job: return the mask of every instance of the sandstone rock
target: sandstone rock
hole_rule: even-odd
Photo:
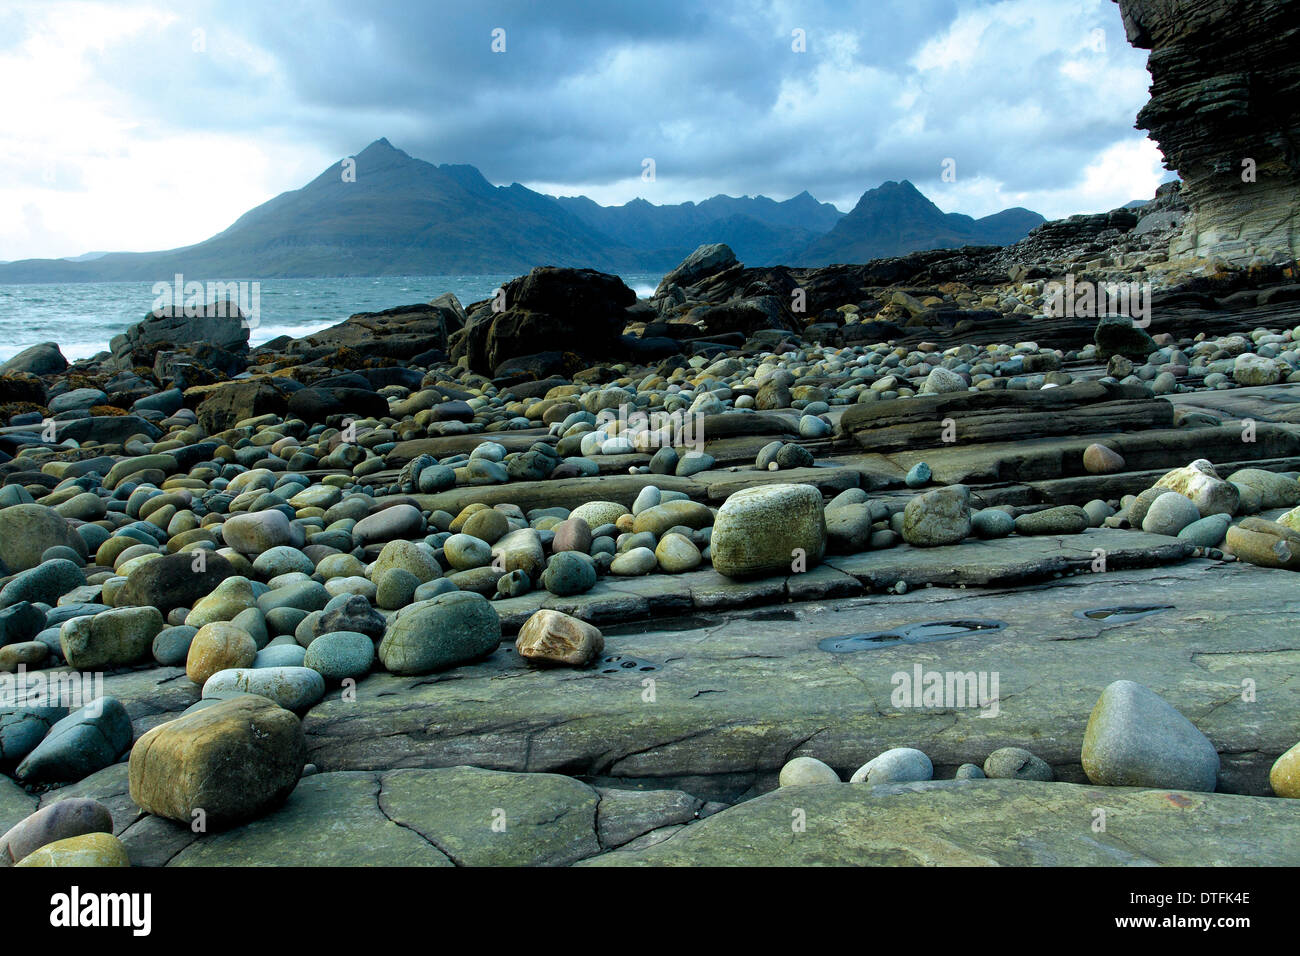
[[[572,510],[569,519],[580,518],[592,529],[608,524],[614,523],[620,516],[631,513],[628,508],[616,502],[608,501],[590,501]]]
[[[1091,474],[1110,474],[1123,471],[1126,466],[1125,460],[1121,455],[1102,444],[1095,443],[1088,446],[1083,453],[1083,463],[1086,470]]]
[[[933,547],[959,543],[971,534],[971,520],[969,506],[969,489],[962,485],[936,489],[914,497],[909,500],[903,512],[902,535],[906,543],[919,547]]]
[[[186,616],[184,624],[199,628],[214,622],[230,621],[247,609],[255,607],[256,603],[250,580],[242,576],[233,576],[225,579],[206,596],[198,600]]]
[[[164,627],[163,615],[155,607],[126,607],[101,612],[97,615],[73,618],[62,625],[60,632],[60,644],[64,658],[75,669],[91,671],[124,666],[141,661],[149,655],[154,638]]]
[[[301,722],[292,713],[257,695],[243,695],[216,703],[159,725],[143,735],[132,750],[129,762],[129,787],[131,799],[145,811],[190,825],[197,810],[201,810],[209,827],[223,827],[259,816],[279,803],[292,791],[302,773],[306,754]]]
[[[20,867],[130,867],[129,854],[121,842],[109,832],[95,832],[56,841],[40,848],[16,863]]]
[[[604,640],[599,628],[558,611],[542,609],[530,616],[520,629],[516,642],[516,649],[522,658],[535,663],[566,665],[578,667],[586,665],[604,649]]]
[[[821,495],[816,488],[804,485],[769,485],[746,489],[731,495],[721,507],[714,523],[710,547],[715,570],[729,577],[740,578],[770,574],[789,574],[795,561],[802,560],[807,569],[821,562],[826,548],[826,525]]]
[[[700,551],[690,539],[679,533],[674,532],[666,535],[656,545],[654,552],[660,568],[670,574],[675,574],[695,570],[702,562]]]
[[[249,667],[255,659],[258,649],[253,637],[241,628],[226,622],[213,622],[200,628],[192,639],[186,661],[186,674],[193,683],[202,687],[212,675],[225,669]]]
[[[1300,743],[1281,755],[1271,768],[1269,779],[1271,787],[1276,796],[1286,798],[1300,798]],[[5,842],[0,839],[0,847]]]
[[[1264,567],[1300,570],[1300,533],[1279,523],[1257,518],[1246,518],[1238,525],[1228,528],[1225,538],[1226,547],[1241,560]]]
[[[1232,514],[1236,512],[1240,501],[1240,494],[1235,486],[1219,477],[1213,465],[1208,460],[1198,459],[1187,466],[1169,472],[1156,482],[1155,488],[1177,491],[1193,501],[1202,517],[1217,513]]]

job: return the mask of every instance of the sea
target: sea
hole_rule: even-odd
[[[142,319],[156,304],[153,281],[44,284],[0,284],[0,362],[32,345],[52,341],[57,343],[68,360],[87,358],[107,349],[111,338]],[[464,306],[487,298],[515,275],[433,275],[259,280],[260,316],[250,333],[250,344],[255,346],[282,335],[304,336],[341,322],[354,314],[425,302],[452,291]],[[652,295],[663,274],[627,274],[620,278],[642,298]]]

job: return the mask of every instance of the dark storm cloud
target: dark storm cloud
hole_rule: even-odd
[[[855,3],[699,2],[633,3],[441,3],[400,0],[289,2],[195,0],[168,7],[178,18],[97,53],[98,75],[131,97],[144,135],[174,141],[187,130],[238,132],[259,140],[300,141],[332,157],[352,154],[379,136],[428,161],[472,163],[494,182],[545,183],[569,194],[635,179],[646,156],[656,159],[659,191],[644,190],[652,201],[704,198],[711,191],[789,196],[801,190],[842,202],[887,178],[937,183],[944,158],[956,158],[960,176],[981,178],[1020,193],[1067,188],[1105,148],[1136,137],[1132,116],[1145,97],[1130,80],[1144,56],[1126,46],[1114,5],[1104,0],[1005,0],[999,3],[950,0],[863,0]],[[1097,64],[1131,78],[1108,103],[1098,96]],[[1085,50],[1088,30],[1105,31],[1104,51]],[[492,29],[505,29],[506,53],[491,52]],[[807,53],[790,49],[795,28],[806,33]],[[202,30],[206,49],[194,53],[195,30]],[[702,191],[684,196],[674,182]]]

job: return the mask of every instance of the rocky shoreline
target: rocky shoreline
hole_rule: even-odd
[[[0,862],[18,866],[409,865],[1295,865],[1300,863],[1300,631],[1300,288],[1290,116],[1264,109],[1263,93],[1288,93],[1295,71],[1280,53],[1240,74],[1243,51],[1291,48],[1281,3],[1241,15],[1218,0],[1118,0],[1131,41],[1152,51],[1153,101],[1140,118],[1185,177],[1141,206],[1043,224],[1015,246],[950,249],[823,269],[748,268],[723,244],[701,246],[642,301],[614,275],[539,267],[480,303],[445,295],[250,349],[245,317],[211,305],[143,318],[93,358],[68,364],[55,342],[30,348],[0,367]],[[1250,149],[1259,179],[1224,184],[1221,158]]]
[[[16,356],[2,371],[7,426],[0,430],[0,667],[8,681],[0,728],[10,863],[53,864],[777,862],[790,830],[727,850],[765,811],[792,801],[842,828],[803,835],[828,861],[856,846],[869,857],[900,862],[1023,861],[971,837],[947,852],[880,835],[913,830],[936,812],[965,821],[1022,793],[1045,806],[1188,798],[1204,820],[1245,813],[1252,838],[1289,821],[1300,772],[1288,586],[1300,568],[1300,300],[1291,263],[1232,268],[1211,260],[1169,282],[1154,300],[1151,328],[1119,316],[1048,316],[1049,278],[1076,259],[1034,267],[1008,260],[1048,248],[1040,235],[1000,253],[1006,278],[987,284],[913,282],[954,253],[918,253],[908,265],[748,271],[724,247],[703,247],[640,302],[616,278],[581,270],[540,269],[505,286],[505,308],[446,297],[250,350],[238,317],[145,317],[109,353],[67,366],[52,345]],[[1075,825],[1045,820],[1040,845],[1023,860],[1089,862]],[[899,698],[899,675],[1000,681],[951,700],[952,681]],[[1110,861],[1198,862],[1183,842],[1152,841]],[[1212,854],[1265,863],[1226,827],[1211,838]],[[855,814],[860,798],[829,784],[870,788],[888,826]],[[901,284],[867,285],[832,307],[864,270],[895,270]],[[91,701],[66,676],[100,674]],[[1225,609],[1244,601],[1256,609],[1244,629]],[[328,817],[346,820],[336,840],[315,833]],[[1183,826],[1156,805],[1159,833]],[[807,313],[778,307],[806,289]],[[509,838],[493,839],[492,814],[500,810]]]

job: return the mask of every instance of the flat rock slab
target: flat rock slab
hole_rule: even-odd
[[[694,475],[697,482],[705,485],[707,500],[718,502],[724,501],[731,495],[743,489],[773,484],[802,484],[814,486],[827,497],[833,497],[842,491],[860,486],[860,474],[856,468],[828,466],[799,468],[774,471],[759,471],[751,467],[724,471],[714,470]]]
[[[390,467],[400,467],[422,454],[429,454],[439,459],[472,453],[482,442],[495,442],[505,447],[507,453],[526,451],[538,442],[554,445],[557,441],[547,428],[532,429],[496,432],[476,432],[459,435],[435,436],[397,442],[385,456],[385,462]]]
[[[220,833],[193,835],[187,827],[149,816],[138,822],[123,837],[135,865],[221,866],[475,866],[566,865],[623,845],[645,833],[694,821],[703,802],[679,791],[639,792],[597,789],[569,777],[551,774],[512,774],[465,766],[433,770],[412,769],[381,773],[355,771],[314,774],[303,779],[281,807],[254,822]]]
[[[1059,779],[1083,781],[1080,755],[1087,718],[1103,688],[1120,677],[1144,683],[1187,716],[1210,738],[1222,756],[1219,790],[1266,795],[1268,768],[1296,739],[1295,713],[1300,712],[1300,597],[1291,572],[1196,560],[1161,569],[1083,574],[1012,592],[933,589],[704,616],[683,629],[607,635],[605,652],[592,669],[536,669],[524,665],[507,643],[482,662],[419,678],[372,674],[358,684],[354,701],[332,693],[304,718],[310,760],[323,770],[473,765],[509,771],[566,773],[605,785],[650,784],[728,800],[773,787],[778,769],[794,755],[816,756],[845,776],[889,747],[914,746],[930,755],[940,777],[1003,746],[1024,746],[1052,765]],[[917,666],[928,672],[984,675],[995,706],[929,706],[908,698],[896,704],[897,675],[913,675]],[[820,650],[819,642],[935,621],[999,621],[1007,626],[927,643],[870,642],[856,654]],[[1116,607],[1168,606],[1172,609],[1137,618],[1090,619],[1081,612]]]
[[[961,586],[999,586],[1039,580],[1056,575],[1090,570],[1099,556],[1104,556],[1109,571],[1179,562],[1190,557],[1195,549],[1190,543],[1173,538],[1136,531],[1100,528],[1076,535],[1014,536],[988,540],[969,539],[961,544],[932,548],[899,547],[825,559],[825,565],[855,577],[872,588],[887,588],[902,580],[909,588],[926,585]]]
[[[692,479],[660,475],[623,474],[584,478],[550,479],[539,481],[465,487],[460,487],[433,494],[417,494],[409,496],[424,510],[443,510],[455,515],[471,503],[481,503],[491,506],[504,503],[516,504],[526,512],[533,508],[560,507],[573,509],[584,503],[599,500],[615,501],[629,508],[644,487],[654,485],[662,490],[681,491],[698,500],[705,496],[707,486]]]
[[[1262,422],[1256,426],[1255,442],[1243,442],[1241,426],[1228,425],[1199,428],[1162,428],[1126,433],[1108,426],[1084,437],[1027,437],[1004,441],[978,441],[964,435],[958,426],[955,442],[935,447],[915,447],[888,453],[870,453],[841,461],[858,465],[866,475],[904,473],[922,460],[932,468],[935,484],[1019,482],[1044,481],[1086,475],[1082,462],[1083,449],[1094,442],[1104,444],[1123,455],[1129,468],[1165,472],[1202,456],[1216,462],[1279,458],[1300,454],[1300,427]],[[936,435],[941,426],[934,422]]]
[[[1174,404],[1192,410],[1203,411],[1227,420],[1240,420],[1248,418],[1266,422],[1283,422],[1300,424],[1300,383],[1280,383],[1276,385],[1218,390],[1202,390],[1165,396]]]
[[[612,852],[589,861],[589,865],[687,866],[1159,866],[1294,866],[1300,863],[1300,800],[1004,780],[969,780],[887,785],[835,784],[781,789],[679,830],[650,848]],[[791,824],[801,813],[807,830],[795,833]],[[1093,830],[1099,811],[1104,811],[1104,830]]]
[[[174,866],[355,866],[450,866],[451,861],[418,833],[386,817],[378,805],[381,786],[378,775],[369,773],[315,774],[301,780],[280,809],[239,828],[196,838],[168,862]]]
[[[743,581],[732,580],[711,569],[670,576],[657,574],[638,577],[606,576],[585,594],[561,598],[542,590],[494,602],[506,633],[516,632],[532,613],[543,608],[558,610],[598,625],[790,602],[855,596],[892,587],[901,581],[911,588],[932,585],[975,587],[1039,581],[1056,575],[1090,570],[1100,550],[1105,552],[1108,568],[1118,569],[1155,566],[1184,560],[1192,555],[1194,546],[1170,537],[1117,529],[1092,529],[1080,535],[1016,536],[985,541],[971,539],[961,544],[936,548],[899,547],[825,559],[822,565],[800,574]]]

